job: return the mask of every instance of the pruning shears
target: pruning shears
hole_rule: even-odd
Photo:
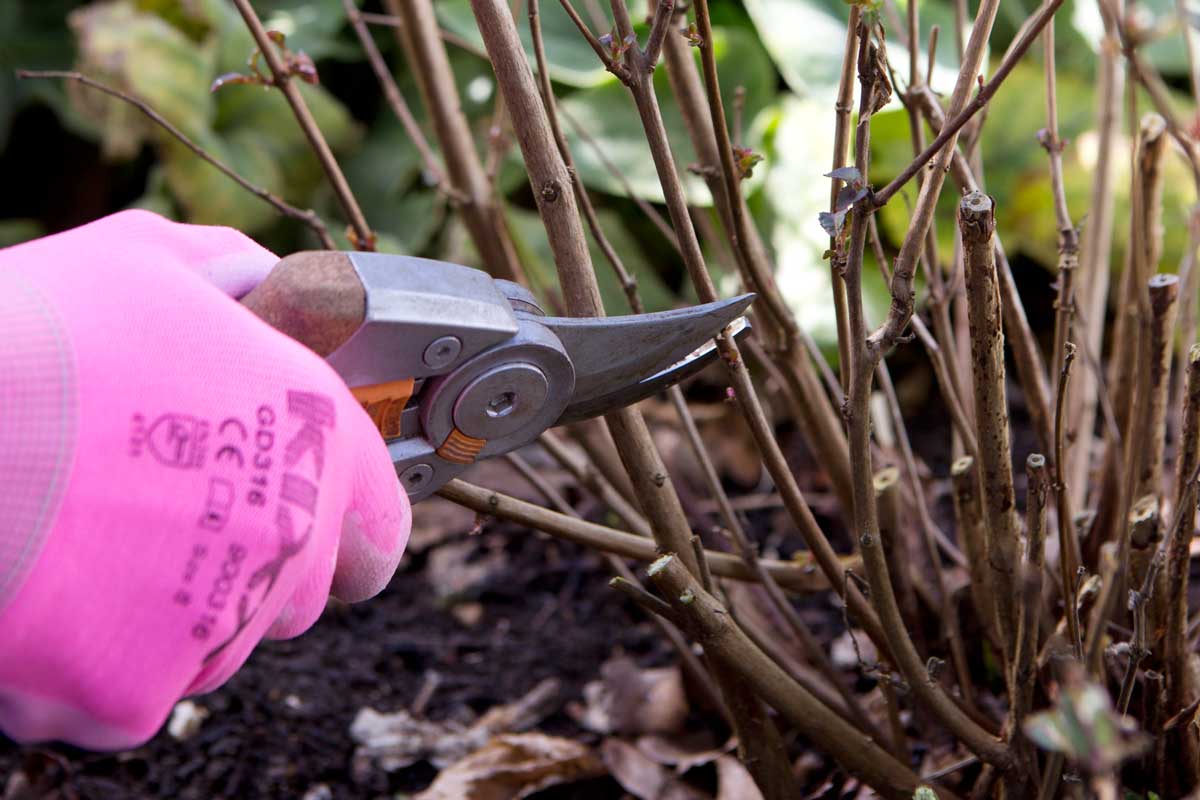
[[[461,265],[406,256],[358,252],[313,251],[287,256],[242,302],[266,322],[320,354],[341,375],[384,437],[400,481],[413,501],[424,499],[478,460],[504,454],[529,444],[548,428],[601,415],[641,400],[694,374],[717,357],[713,337],[728,327],[735,337],[749,329],[743,314],[754,294],[672,311],[606,318],[547,317],[532,294],[522,286]]]

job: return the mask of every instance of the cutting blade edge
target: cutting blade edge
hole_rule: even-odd
[[[563,424],[600,415],[638,401],[670,386],[697,372],[718,357],[713,338],[728,326],[735,325],[734,335],[739,336],[750,328],[742,314],[756,297],[752,293],[727,300],[677,310],[612,318],[544,318],[539,320],[557,334],[574,365],[576,376],[573,397],[555,424]]]

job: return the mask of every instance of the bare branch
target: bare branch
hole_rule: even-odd
[[[660,56],[664,40],[670,31],[675,8],[675,0],[653,0],[655,8],[652,25],[642,57],[646,69],[651,72],[656,66]]]
[[[509,233],[500,203],[479,156],[469,122],[464,113],[447,52],[441,39],[432,0],[385,0],[386,7],[406,23],[396,33],[433,124],[433,129],[445,159],[451,197],[468,233],[488,272],[498,277],[528,283]]]
[[[288,70],[281,60],[273,42],[264,28],[261,21],[248,0],[233,0],[272,74],[274,84],[284,95],[323,169],[352,229],[355,248],[362,250],[374,250],[375,235],[371,230],[355,197],[330,148],[298,88],[292,81]]]
[[[354,0],[342,0],[347,17],[355,31],[369,63],[376,75],[389,105],[417,150],[426,171],[436,184],[452,191],[450,187],[443,186],[445,181],[442,170],[420,127],[413,116],[363,19]]]

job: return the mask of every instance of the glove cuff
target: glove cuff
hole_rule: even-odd
[[[5,488],[0,494],[0,613],[11,602],[36,562],[61,505],[73,461],[77,428],[76,366],[66,330],[54,307],[19,271],[0,269],[0,485]]]

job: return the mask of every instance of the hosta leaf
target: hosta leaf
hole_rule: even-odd
[[[154,14],[139,12],[129,0],[119,0],[109,3],[97,3],[78,9],[69,16],[69,23],[77,39],[79,71],[130,92],[146,102],[188,135],[198,135],[207,128],[213,112],[213,104],[207,90],[213,63],[212,51],[191,41],[185,34]],[[76,107],[97,125],[107,154],[127,158],[134,154],[153,127],[139,113],[116,100],[75,86],[72,90]]]
[[[284,189],[289,197],[304,196],[322,179],[324,174],[282,93],[276,90],[257,86],[231,86],[219,91],[218,114],[213,126],[216,133],[224,137],[250,136],[272,159],[285,177]],[[359,136],[356,126],[344,106],[323,88],[296,82],[319,128],[332,149],[337,152],[352,145]]]
[[[591,144],[576,134],[572,120],[580,126],[618,168],[631,185],[635,195],[662,203],[663,194],[640,120],[628,89],[619,83],[610,82],[568,96],[560,102],[564,128],[581,177],[589,187],[620,195],[627,194],[621,182],[608,169]],[[750,32],[736,28],[714,29],[714,49],[721,78],[722,94],[731,124],[737,86],[745,87],[745,117],[747,126],[772,97],[776,78],[766,55]],[[681,171],[697,160],[664,69],[658,69],[654,78],[671,147]],[[711,198],[700,176],[686,172],[682,175],[689,200],[695,205],[710,205]],[[753,185],[770,166],[769,158],[767,163],[754,170]]]
[[[789,86],[799,95],[833,102],[841,71],[849,6],[844,0],[746,0],[746,6],[770,55]],[[928,31],[933,24],[939,24],[944,42],[951,41],[953,26],[953,7],[944,2],[921,2],[922,42],[927,41]],[[950,55],[953,46],[939,46],[932,86],[940,90],[952,90],[956,75],[956,60]],[[887,48],[890,62],[906,77],[907,51],[900,43],[899,32],[888,30]],[[927,57],[922,49],[920,64],[925,65]]]

